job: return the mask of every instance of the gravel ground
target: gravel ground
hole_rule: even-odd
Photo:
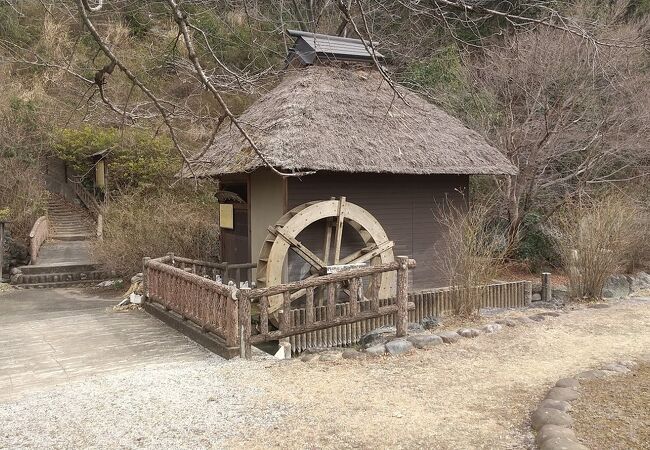
[[[582,443],[590,448],[599,449],[623,450],[632,449],[650,449],[650,364],[645,363],[628,374],[581,382],[581,397],[573,403],[573,408],[571,414],[575,421],[575,430]]]
[[[505,328],[501,332],[413,353],[402,357],[303,363],[299,360],[283,361],[265,360],[224,362],[215,357],[194,363],[161,365],[69,384],[44,393],[35,393],[0,406],[0,448],[270,448],[359,448],[381,447],[456,449],[519,449],[531,446],[529,415],[555,380],[613,360],[636,358],[650,349],[650,299],[634,299],[618,302],[608,309],[583,308],[542,322]]]
[[[281,405],[270,405],[267,411],[256,407],[263,395],[263,388],[239,384],[237,374],[239,362],[231,363],[218,358],[211,358],[201,362],[153,366],[120,374],[97,377],[26,397],[21,400],[0,405],[0,449],[38,448],[63,448],[68,449],[91,448],[151,448],[168,449],[223,448],[228,439],[235,439],[253,429],[265,434],[270,432],[287,412]]]

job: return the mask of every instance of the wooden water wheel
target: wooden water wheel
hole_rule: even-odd
[[[257,267],[257,287],[266,287],[323,275],[330,271],[357,264],[373,264],[388,263],[394,261],[393,242],[389,240],[382,226],[369,212],[357,205],[347,202],[345,198],[325,200],[305,203],[294,208],[281,217],[275,225],[271,227],[261,250]],[[384,273],[372,289],[377,289],[381,298],[389,297],[394,289],[394,277],[388,273]],[[269,297],[269,313],[277,311],[282,305],[282,296]],[[292,294],[292,303],[304,296],[304,292],[299,291]],[[291,257],[290,251],[297,256]]]

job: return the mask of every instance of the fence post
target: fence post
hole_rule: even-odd
[[[531,305],[532,301],[532,282],[530,281],[525,281],[524,290],[524,304],[528,306],[529,305]]]
[[[240,348],[240,358],[251,359],[252,357],[251,344],[251,307],[248,288],[239,289],[237,297],[239,306],[238,308],[239,324],[238,330],[239,332]]]
[[[168,252],[167,255],[170,259],[170,265],[174,266],[174,253],[172,252]]]
[[[550,302],[552,297],[550,276],[552,275],[548,272],[543,272],[541,276],[541,281],[542,285],[541,292],[541,300],[545,302]]]
[[[148,263],[151,258],[149,257],[143,257],[142,268],[142,298],[143,302],[147,301],[148,297],[148,276],[147,271],[148,267]]]
[[[396,258],[399,265],[397,271],[397,293],[396,302],[397,306],[396,321],[396,337],[402,337],[407,335],[408,321],[408,308],[407,304],[408,300],[408,257],[404,256],[399,256]]]
[[[4,241],[5,225],[5,221],[1,220],[0,221],[0,283],[2,280],[3,256],[4,254]]]

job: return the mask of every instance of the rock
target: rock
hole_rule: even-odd
[[[382,343],[383,344],[378,344],[370,347],[366,349],[365,350],[366,353],[371,356],[377,356],[384,355],[386,352],[386,346]]]
[[[559,312],[555,311],[547,311],[549,312],[544,312],[537,314],[540,315],[548,317],[559,317],[561,314]]]
[[[536,438],[536,443],[541,446],[544,442],[550,439],[558,438],[562,438],[577,442],[577,438],[574,431],[570,428],[552,424],[548,424],[543,426],[538,430]]]
[[[604,284],[602,294],[603,298],[613,298],[626,297],[630,295],[631,291],[631,284],[629,279],[624,275],[620,275],[616,274],[609,277]]]
[[[610,305],[605,303],[595,303],[588,305],[588,308],[595,309],[605,309],[610,307]]]
[[[487,324],[481,328],[481,332],[482,331],[489,334],[497,332],[501,330],[502,329],[502,325],[495,323],[490,323],[492,324]]]
[[[22,271],[17,267],[15,267],[11,269],[10,272],[11,275],[18,275],[22,274]]]
[[[594,370],[590,370],[582,372],[574,377],[580,380],[585,380],[596,379],[605,377],[609,374],[603,370],[596,369]]]
[[[545,440],[540,446],[540,450],[588,450],[588,448],[580,443],[568,438],[559,437],[556,437]]]
[[[576,390],[579,388],[580,384],[578,380],[574,378],[563,378],[559,380],[558,380],[555,385],[556,387],[574,389],[572,390]]]
[[[454,332],[442,332],[436,334],[441,338],[444,343],[449,344],[455,343],[459,340],[461,336],[458,333]]]
[[[532,429],[539,430],[544,426],[549,424],[567,427],[571,427],[573,424],[573,419],[568,414],[557,409],[540,407],[534,411],[531,417]]]
[[[569,301],[569,291],[567,286],[561,285],[556,285],[552,290],[551,294],[552,298],[556,303],[563,304]]]
[[[540,314],[530,315],[529,317],[532,321],[539,322],[543,321],[547,318],[544,315]]]
[[[481,334],[480,330],[472,328],[462,328],[457,331],[457,334],[463,337],[468,338],[473,338],[478,336]]]
[[[528,317],[522,316],[523,317],[518,317],[514,319],[523,324],[529,324],[534,323],[536,322]]]
[[[425,328],[420,323],[410,322],[412,323],[408,323],[407,332],[410,334],[423,333],[425,332]]]
[[[539,293],[533,293],[531,298],[533,302],[541,301],[541,294]]]
[[[364,348],[371,347],[380,344],[384,344],[389,341],[390,338],[395,336],[396,330],[395,326],[384,326],[373,330],[361,336],[359,343]]]
[[[141,273],[136,273],[131,279],[131,283],[138,283],[143,281],[143,274]]]
[[[570,402],[579,398],[579,394],[576,390],[569,388],[555,387],[550,389],[545,398],[548,399]]]
[[[425,317],[422,321],[422,326],[427,330],[431,330],[439,327],[442,325],[442,321],[437,317],[431,316],[427,316],[429,317]]]
[[[320,354],[319,361],[334,361],[342,358],[342,353],[340,352],[325,352]]]
[[[410,336],[406,339],[412,343],[415,347],[419,349],[430,348],[443,343],[442,337],[436,335],[424,334],[419,334],[417,335]]]
[[[301,358],[301,361],[305,362],[309,362],[315,360],[316,360],[319,358],[320,354],[316,353],[306,353],[308,354],[304,354]]]
[[[623,365],[615,363],[605,364],[601,369],[604,370],[619,373],[626,373],[631,372],[629,368]]]
[[[618,364],[620,365],[628,368],[631,369],[639,365],[638,364],[638,363],[634,361],[625,360],[623,361],[619,361]]]
[[[330,348],[322,347],[310,347],[305,350],[304,353],[321,353],[326,352],[331,350]]]
[[[389,354],[395,356],[403,354],[413,350],[414,346],[412,343],[403,338],[399,338],[391,341],[385,344],[386,350]]]
[[[514,327],[518,324],[517,323],[515,320],[511,319],[499,319],[495,321],[495,323],[509,327]]]
[[[115,280],[107,280],[97,284],[96,286],[102,288],[108,288],[112,287],[116,284]]]
[[[550,399],[546,399],[541,402],[539,406],[545,408],[550,408],[557,409],[564,412],[568,412],[571,408],[571,406],[568,402],[564,401]]]
[[[649,290],[650,288],[650,274],[644,272],[640,272],[630,277],[631,285],[631,291],[634,292]]]
[[[342,358],[345,359],[362,359],[368,356],[364,353],[353,349],[346,349],[342,354]]]

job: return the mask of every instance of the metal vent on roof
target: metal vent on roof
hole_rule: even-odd
[[[305,64],[313,64],[316,59],[323,60],[323,59],[355,61],[372,61],[372,56],[366,48],[367,47],[372,50],[370,42],[365,41],[365,47],[362,40],[329,35],[312,33],[294,30],[286,30],[289,35],[296,38],[296,42],[289,52],[288,61],[297,56]],[[374,54],[379,61],[383,61],[384,56],[375,49]]]

